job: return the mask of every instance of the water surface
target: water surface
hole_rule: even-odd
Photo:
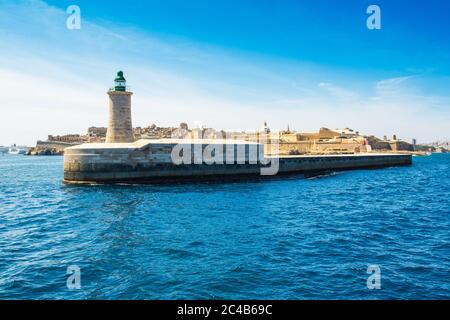
[[[0,298],[7,299],[290,299],[450,299],[450,155],[436,154],[430,157],[414,157],[414,166],[371,170],[349,171],[312,179],[298,177],[258,182],[207,183],[164,185],[69,186],[62,183],[62,157],[0,156]],[[381,267],[381,290],[367,289],[367,266],[375,263]],[[67,267],[75,264],[81,268],[81,290],[69,290],[66,285]]]

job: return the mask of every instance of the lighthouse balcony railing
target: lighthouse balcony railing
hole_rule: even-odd
[[[117,93],[117,91],[122,92],[130,92],[132,90],[131,86],[113,86],[109,88],[110,93],[112,90],[112,92],[116,91]]]

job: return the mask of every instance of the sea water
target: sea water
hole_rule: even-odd
[[[0,299],[450,299],[450,154],[435,154],[429,157],[414,157],[413,166],[341,172],[308,179],[298,176],[262,181],[201,183],[164,185],[102,185],[80,186],[63,184],[63,157],[0,156]],[[377,270],[377,286],[373,287],[373,270]]]

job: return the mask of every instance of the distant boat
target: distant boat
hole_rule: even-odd
[[[26,154],[26,149],[15,147],[17,146],[14,146],[10,147],[8,152],[9,154],[18,155],[22,155]]]

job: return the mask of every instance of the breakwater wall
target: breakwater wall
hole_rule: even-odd
[[[155,182],[165,182],[177,180],[212,180],[222,178],[239,178],[244,176],[259,177],[297,173],[319,173],[324,171],[345,170],[368,168],[378,168],[412,164],[412,159],[410,155],[398,154],[366,154],[344,155],[296,156],[268,157],[263,154],[263,145],[241,141],[229,141],[222,144],[217,141],[207,141],[203,140],[194,142],[178,141],[171,139],[142,140],[132,143],[100,144],[88,144],[67,148],[64,157],[64,181],[70,183],[103,183],[126,182],[136,183]],[[197,148],[202,156],[213,143],[215,147],[215,156],[222,155],[225,161],[218,161],[207,157],[200,158],[194,153]],[[183,161],[174,161],[174,148],[181,146],[187,147],[181,157]],[[264,169],[273,173],[263,174]],[[189,149],[190,155],[185,151]]]

